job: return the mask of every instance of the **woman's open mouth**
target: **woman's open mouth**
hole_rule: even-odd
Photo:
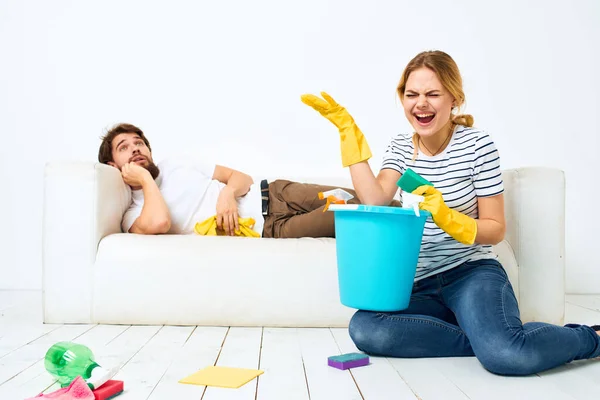
[[[435,114],[433,113],[419,113],[414,115],[418,123],[423,126],[429,125],[433,120],[435,118]]]

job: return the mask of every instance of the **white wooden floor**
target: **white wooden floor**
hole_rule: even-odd
[[[600,360],[580,361],[535,376],[515,378],[500,377],[486,372],[474,358],[418,359],[371,358],[371,365],[346,371],[341,371],[327,366],[327,356],[356,351],[345,329],[304,329],[155,326],[77,325],[45,325],[41,323],[41,293],[33,291],[0,291],[0,400],[31,398],[42,391],[49,392],[58,388],[43,366],[44,353],[54,342],[71,340],[88,345],[95,352],[98,363],[108,367],[118,365],[121,369],[115,378],[125,381],[125,392],[116,398],[120,400],[145,399],[205,399],[333,400],[360,399],[445,399],[587,399],[600,396]],[[265,370],[263,375],[238,389],[229,389],[178,384],[178,380],[209,365],[229,366]],[[600,323],[600,296],[571,296],[567,300],[567,322],[591,324]]]

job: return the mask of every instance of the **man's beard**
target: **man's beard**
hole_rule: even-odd
[[[160,171],[156,164],[155,165],[152,161],[148,160],[148,165],[143,167],[145,168],[149,171],[153,179],[155,179],[159,176],[160,172]]]
[[[154,164],[152,160],[148,157],[140,154],[134,154],[129,160],[129,162],[134,162],[134,160],[140,157],[142,157],[145,161],[147,165],[139,165],[141,166],[149,171],[151,175],[154,180],[159,176],[160,171],[156,164]]]

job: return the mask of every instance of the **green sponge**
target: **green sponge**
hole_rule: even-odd
[[[411,193],[420,186],[425,185],[434,186],[433,184],[409,168],[407,168],[405,172],[398,181],[397,184],[403,191]]]

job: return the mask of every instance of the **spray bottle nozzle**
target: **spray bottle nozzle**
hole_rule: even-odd
[[[335,189],[318,193],[318,198],[321,200],[326,199],[326,203],[323,212],[327,211],[331,203],[332,204],[346,204],[350,200],[354,198],[354,196],[346,191],[342,189],[337,188]]]

